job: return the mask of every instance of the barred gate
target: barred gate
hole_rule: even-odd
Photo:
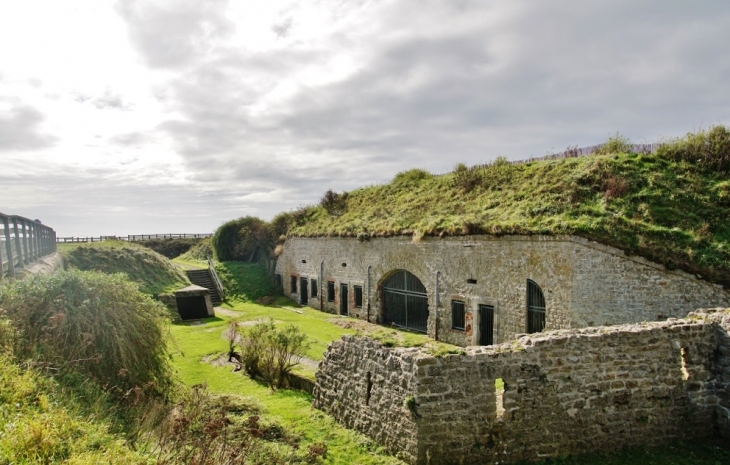
[[[425,287],[416,276],[405,270],[398,270],[385,280],[382,289],[384,323],[419,332],[426,333],[429,313],[428,306],[428,299]]]

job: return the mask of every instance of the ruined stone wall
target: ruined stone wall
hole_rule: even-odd
[[[526,333],[526,284],[528,279],[538,283],[544,294],[547,308],[546,329],[554,329],[646,321],[684,316],[694,308],[730,305],[730,293],[685,273],[666,270],[661,266],[636,257],[627,257],[621,251],[580,238],[565,236],[466,236],[438,238],[427,237],[415,242],[409,237],[379,238],[362,241],[352,238],[288,238],[275,269],[281,276],[285,293],[291,292],[291,276],[317,279],[318,297],[309,299],[308,306],[340,314],[340,286],[343,282],[350,287],[346,314],[379,323],[382,319],[380,285],[390,272],[404,268],[419,278],[427,289],[430,315],[428,326],[429,335],[443,341],[464,346],[479,343],[477,307],[481,304],[495,306],[494,343],[515,339],[515,334]],[[466,312],[466,330],[451,329],[451,300],[465,301]],[[355,309],[353,288],[356,284],[363,287],[363,306]],[[327,281],[335,282],[334,301],[328,301]],[[436,275],[439,271],[439,307],[436,307]],[[300,297],[298,293],[290,293],[297,301]]]
[[[730,313],[656,323],[555,331],[528,336],[500,346],[467,348],[467,354],[432,357],[423,349],[387,349],[372,341],[350,337],[329,347],[317,376],[313,405],[333,415],[338,421],[371,436],[393,452],[401,451],[404,459],[417,464],[511,462],[595,451],[611,451],[629,446],[666,444],[672,441],[730,434],[728,427],[730,394],[730,360],[728,339]],[[412,412],[404,405],[411,395],[416,406]],[[495,387],[498,377],[505,381],[503,394]],[[368,391],[378,394],[378,401],[365,401]]]
[[[410,412],[404,405],[406,397],[417,391],[415,380],[413,358],[407,354],[414,350],[386,348],[379,343],[368,339],[360,339],[350,336],[344,336],[343,340],[333,342],[328,349],[327,355],[321,363],[313,393],[313,406],[329,413],[343,426],[363,432],[393,453],[410,462],[417,459],[416,424]]]

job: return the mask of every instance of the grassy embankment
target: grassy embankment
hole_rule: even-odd
[[[458,166],[451,174],[435,175],[416,169],[399,173],[391,183],[358,189],[317,206],[306,207],[294,212],[290,235],[301,236],[413,235],[415,239],[424,236],[481,234],[571,234],[598,241],[663,264],[670,268],[680,268],[714,282],[730,285],[730,179],[730,132],[715,128],[709,133],[692,134],[667,146],[655,154],[622,153],[622,143],[611,144],[617,153],[511,165],[502,159],[490,164],[472,167]]]

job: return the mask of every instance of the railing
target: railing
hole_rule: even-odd
[[[221,300],[225,300],[225,295],[223,286],[221,281],[217,273],[212,259],[210,255],[207,258],[207,260],[210,274],[213,279]]]
[[[182,233],[178,234],[148,234],[119,236],[98,236],[76,237],[60,237],[56,239],[56,243],[72,243],[95,242],[101,242],[107,240],[138,241],[142,241],[156,239],[174,239],[197,238],[205,238],[212,237],[213,233]]]
[[[533,157],[525,159],[515,160],[508,161],[511,164],[524,164],[536,161],[549,160],[553,160],[569,158],[576,158],[590,155],[596,152],[606,144],[599,144],[593,146],[578,148],[577,146],[569,147],[565,150],[561,152],[550,154],[540,157]],[[632,153],[652,153],[665,144],[661,143],[651,143],[647,144],[628,144],[628,151]]]
[[[15,277],[15,269],[23,267],[42,257],[54,253],[56,249],[56,232],[51,228],[42,224],[37,220],[31,220],[23,217],[12,215],[7,215],[0,213],[0,279],[7,277]]]

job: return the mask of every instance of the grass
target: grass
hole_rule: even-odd
[[[321,206],[306,207],[294,213],[295,222],[289,232],[293,236],[342,236],[353,237],[364,234],[374,237],[394,235],[433,236],[479,234],[571,234],[601,242],[665,265],[669,268],[680,268],[714,282],[730,286],[730,186],[727,174],[678,159],[649,154],[616,153],[603,155],[511,165],[503,161],[472,167],[458,166],[454,172],[437,176],[418,170],[399,173],[391,183],[359,189],[348,193],[344,213],[331,215]]]
[[[171,328],[177,350],[173,362],[181,379],[188,385],[206,383],[211,392],[217,394],[236,394],[246,396],[250,402],[258,406],[267,420],[278,423],[291,432],[300,436],[302,447],[322,442],[326,442],[328,452],[324,464],[402,464],[399,460],[385,454],[383,449],[361,434],[341,427],[330,417],[311,408],[311,395],[299,391],[285,390],[274,391],[260,382],[252,380],[240,372],[234,374],[231,365],[216,366],[202,360],[226,353],[228,347],[223,335],[231,318],[241,321],[254,321],[271,316],[277,323],[293,322],[306,331],[315,342],[306,356],[314,360],[321,360],[324,349],[329,341],[354,332],[328,322],[333,316],[308,308],[295,309],[302,314],[284,308],[266,307],[254,304],[238,303],[230,314],[204,320],[199,324],[176,324]]]
[[[107,273],[125,273],[130,280],[138,284],[142,292],[149,294],[169,293],[186,286],[190,284],[186,276],[178,266],[172,264],[168,259],[152,250],[137,244],[123,241],[108,240],[101,242],[93,243],[59,244],[58,249],[62,256],[67,267],[77,268],[81,270],[95,270]]]

